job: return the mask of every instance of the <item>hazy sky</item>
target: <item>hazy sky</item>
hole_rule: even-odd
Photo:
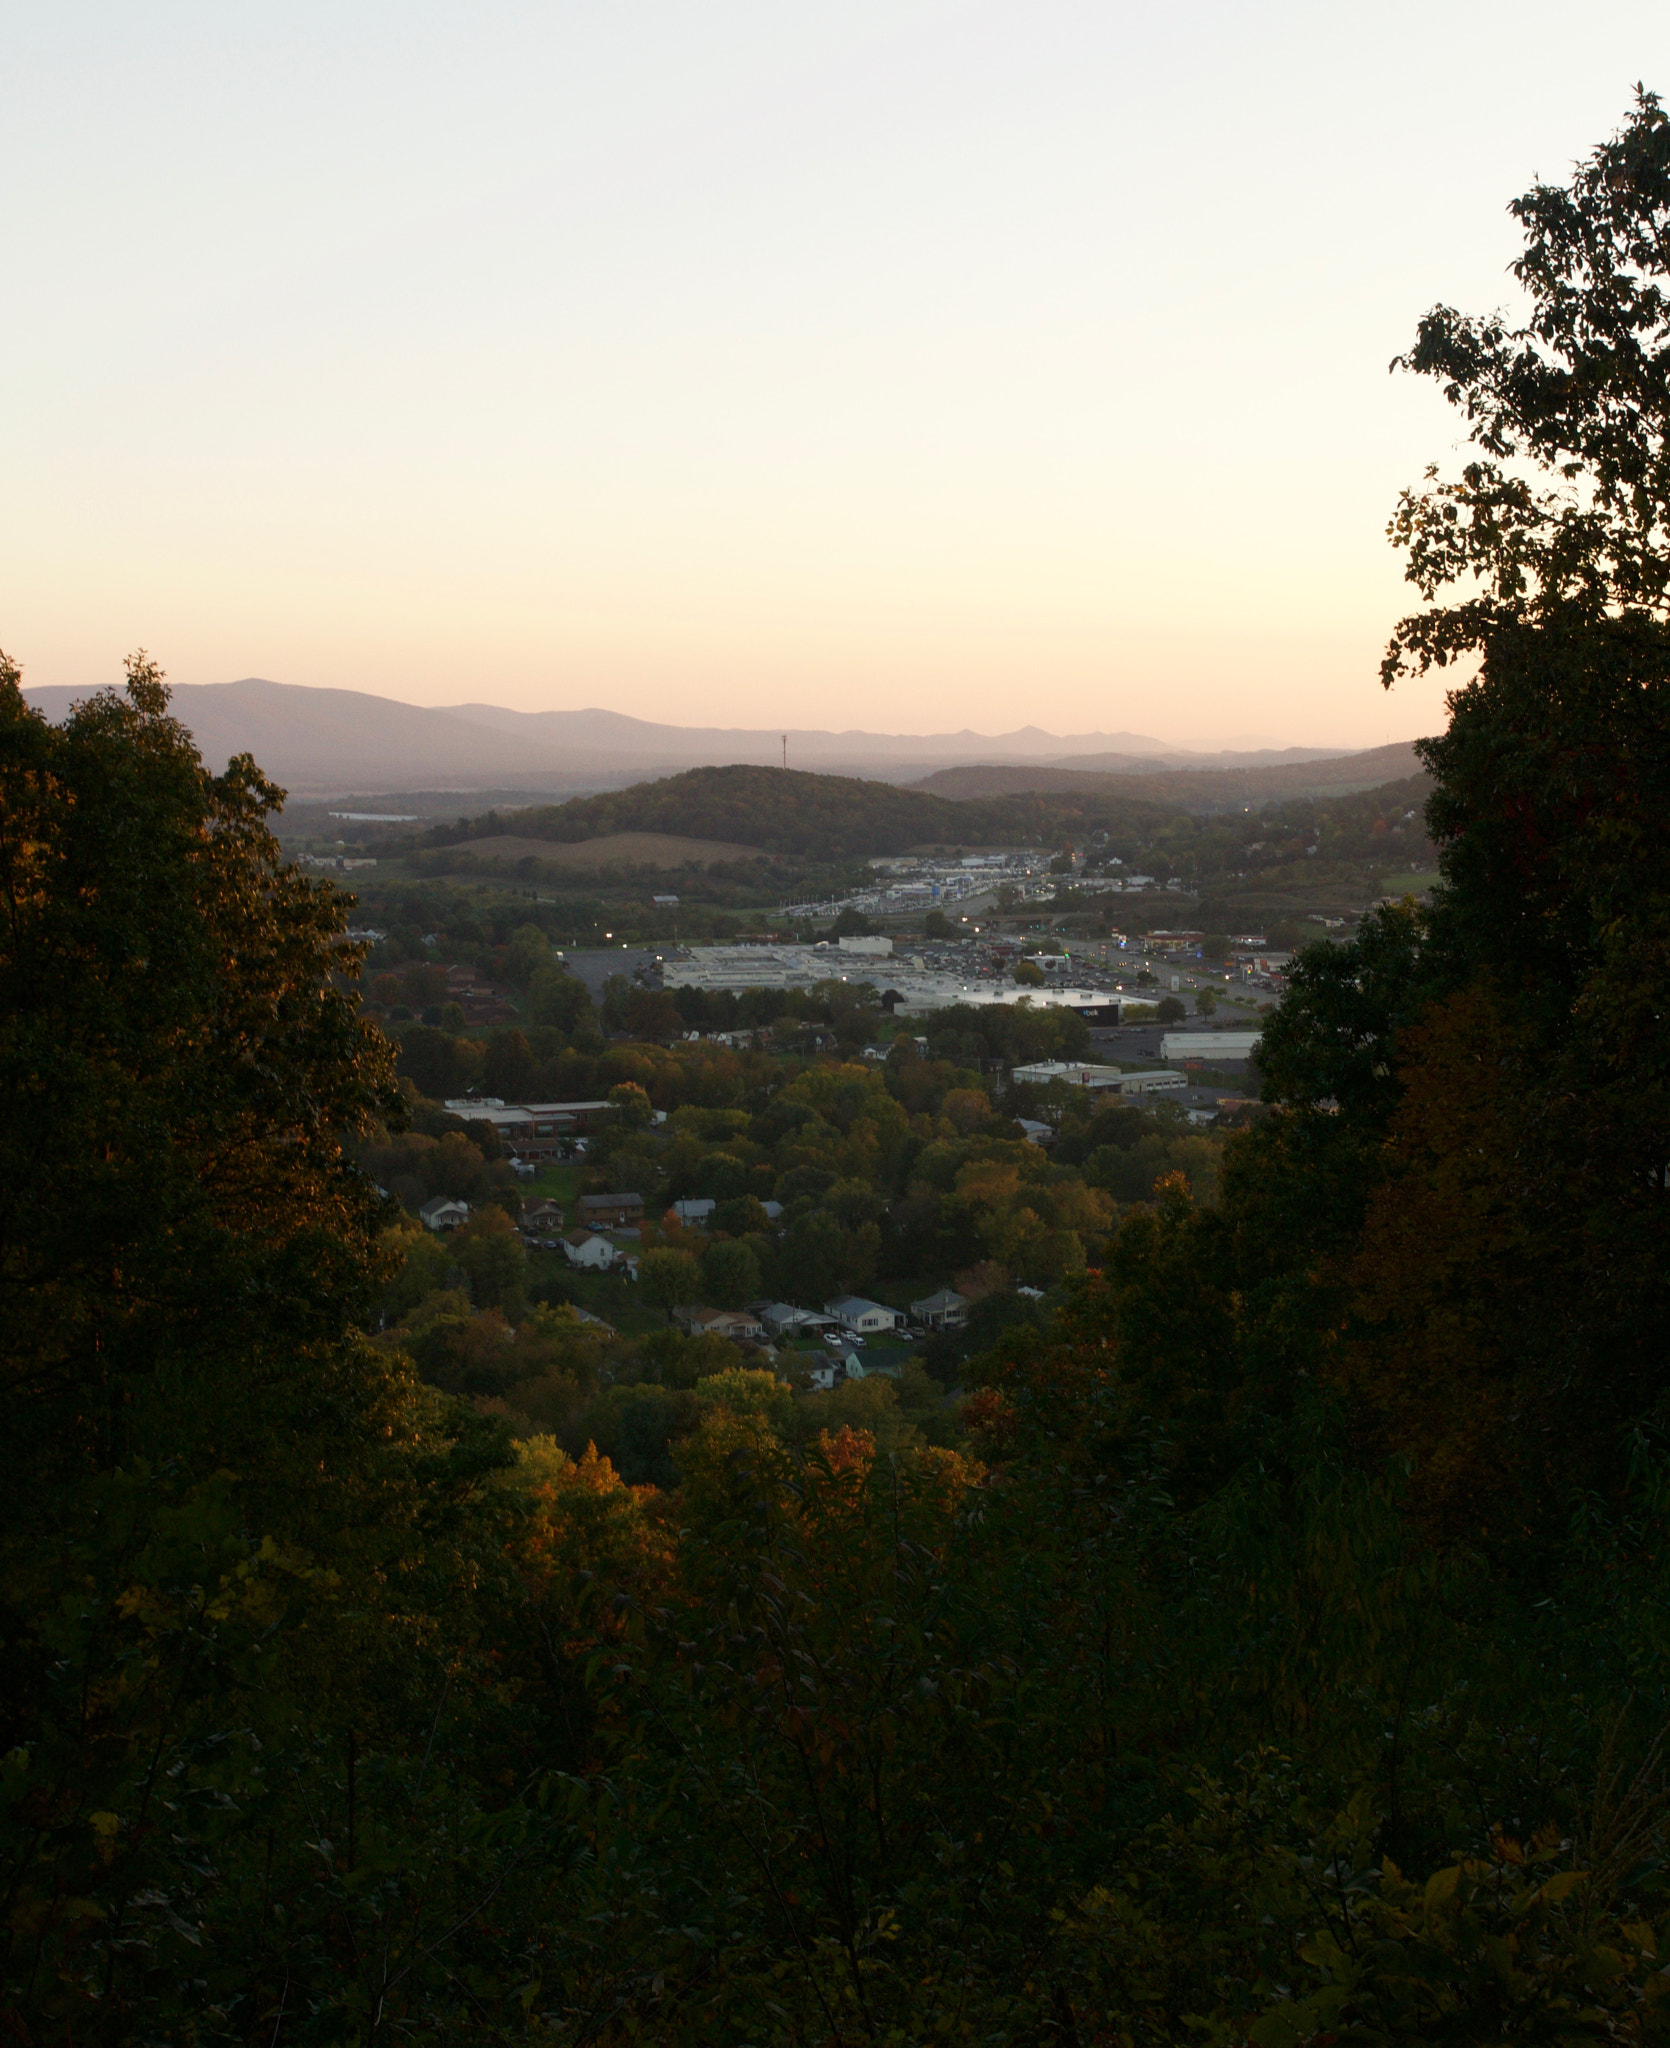
[[[0,640],[34,683],[100,684],[142,643],[183,683],[258,674],[439,704],[479,698],[529,709],[593,704],[684,723],[1139,730],[1180,742],[1378,743],[1440,722],[1439,687],[1381,695],[1375,665],[1406,592],[1382,532],[1398,486],[1455,449],[1458,428],[1435,389],[1385,373],[1429,303],[1500,304],[1518,242],[1503,208],[1537,174],[1556,178],[1622,120],[1637,77],[1670,93],[1670,8],[1500,0],[1380,5],[953,4],[953,0],[542,0],[542,4],[12,5],[3,12]]]

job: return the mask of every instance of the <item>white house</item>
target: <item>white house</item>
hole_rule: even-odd
[[[468,1204],[462,1201],[438,1196],[418,1210],[420,1221],[431,1231],[439,1232],[455,1230],[467,1221],[470,1213]]]
[[[910,1304],[910,1313],[915,1320],[931,1329],[940,1330],[961,1328],[966,1321],[969,1304],[967,1299],[951,1288],[942,1288],[929,1296]]]
[[[865,1336],[893,1332],[903,1327],[906,1319],[903,1313],[862,1297],[842,1296],[826,1302],[825,1311],[848,1333]]]
[[[560,1241],[571,1264],[591,1270],[608,1270],[620,1263],[626,1263],[625,1257],[609,1239],[589,1230],[578,1228],[566,1232]]]

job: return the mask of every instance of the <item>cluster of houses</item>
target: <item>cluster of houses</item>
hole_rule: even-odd
[[[841,1295],[826,1301],[821,1312],[780,1301],[759,1301],[742,1310],[723,1310],[694,1303],[674,1308],[673,1321],[690,1334],[717,1334],[743,1346],[765,1348],[817,1338],[831,1347],[832,1356],[812,1371],[812,1385],[827,1388],[846,1378],[863,1378],[867,1370],[896,1371],[897,1366],[866,1366],[859,1352],[865,1341],[913,1332],[934,1333],[959,1329],[965,1324],[970,1301],[946,1286],[910,1304],[908,1313],[857,1295]],[[572,1266],[593,1272],[615,1272],[636,1280],[639,1258],[602,1234],[604,1229],[627,1230],[643,1221],[643,1198],[633,1193],[606,1193],[580,1197],[578,1226],[564,1231],[564,1209],[551,1199],[522,1203],[519,1223],[523,1236],[550,1249],[561,1248]],[[468,1203],[439,1196],[419,1209],[420,1221],[433,1232],[449,1232],[468,1222]],[[672,1205],[682,1223],[700,1225],[712,1213],[713,1201],[695,1200]],[[780,1214],[780,1205],[768,1203],[767,1212]]]

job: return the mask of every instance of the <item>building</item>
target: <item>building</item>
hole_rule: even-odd
[[[457,1229],[467,1221],[470,1213],[468,1203],[444,1197],[437,1197],[424,1205],[419,1211],[419,1219],[430,1231],[443,1232]]]
[[[1111,1089],[1118,1090],[1126,1077],[1119,1066],[1043,1061],[1014,1067],[1010,1075],[1012,1082],[1040,1086],[1056,1081],[1092,1090]]]
[[[1118,1092],[1122,1099],[1130,1100],[1148,1096],[1179,1092],[1188,1086],[1186,1075],[1173,1069],[1152,1069],[1129,1072],[1123,1075]]]
[[[555,1103],[508,1103],[498,1097],[448,1099],[443,1105],[448,1112],[467,1121],[488,1122],[507,1149],[522,1159],[548,1159],[558,1157],[567,1141],[594,1126],[602,1118],[613,1114],[613,1107],[606,1099]]]
[[[840,952],[870,957],[887,957],[893,954],[893,939],[883,936],[841,936],[836,943]]]
[[[769,1334],[779,1340],[820,1332],[834,1327],[834,1317],[802,1309],[783,1302],[755,1303],[751,1309]]]
[[[1244,1062],[1253,1055],[1261,1039],[1261,1031],[1218,1031],[1181,1031],[1164,1033],[1161,1043],[1161,1058],[1167,1061],[1199,1061],[1211,1064]]]
[[[634,1193],[600,1193],[580,1197],[577,1210],[579,1224],[592,1229],[624,1228],[642,1221],[644,1214],[644,1203],[641,1195]]]
[[[744,1311],[731,1311],[695,1305],[677,1305],[673,1311],[673,1320],[692,1335],[713,1334],[737,1343],[755,1344],[764,1343],[766,1333],[763,1324],[754,1314]]]
[[[566,1222],[563,1208],[552,1199],[521,1202],[519,1222],[522,1232],[536,1235],[561,1233]]]
[[[717,1205],[713,1198],[696,1198],[676,1201],[671,1206],[671,1212],[682,1227],[704,1229]]]
[[[1020,1129],[1025,1140],[1041,1147],[1048,1147],[1055,1142],[1056,1132],[1048,1123],[1022,1117],[1014,1119]]]
[[[933,1330],[945,1330],[962,1328],[966,1322],[969,1301],[951,1288],[942,1288],[929,1296],[910,1304],[910,1314],[919,1323]]]
[[[903,1313],[862,1297],[842,1296],[824,1303],[826,1312],[844,1330],[851,1334],[866,1336],[893,1332],[901,1328],[906,1320]]]
[[[589,1230],[577,1228],[566,1232],[560,1241],[571,1264],[589,1270],[604,1272],[629,1263],[635,1271],[635,1261],[629,1261],[610,1240]]]

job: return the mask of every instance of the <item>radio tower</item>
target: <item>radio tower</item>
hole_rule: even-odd
[[[785,733],[782,737],[783,761],[783,767],[786,772],[786,760],[787,736]]]

